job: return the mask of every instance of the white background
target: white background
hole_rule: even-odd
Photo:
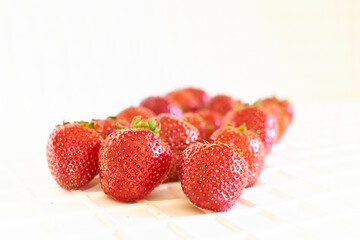
[[[0,95],[1,117],[0,121],[2,161],[45,161],[45,147],[47,138],[54,126],[64,120],[69,121],[104,117],[115,114],[127,106],[138,104],[141,99],[150,95],[161,94],[181,86],[200,86],[211,94],[226,93],[249,102],[266,95],[275,94],[292,100],[295,105],[316,100],[335,101],[360,99],[360,1],[353,0],[303,1],[234,1],[63,1],[0,0]]]

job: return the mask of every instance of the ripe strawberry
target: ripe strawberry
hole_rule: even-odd
[[[115,117],[108,117],[108,118],[100,120],[94,119],[90,122],[95,126],[93,126],[94,130],[98,132],[104,139],[110,134],[114,131],[116,130],[116,124],[119,124],[126,127],[130,127],[130,125],[127,121],[122,119],[118,119]]]
[[[182,90],[191,94],[197,101],[199,106],[199,109],[204,108],[209,100],[210,99],[207,93],[203,90],[199,88],[190,87],[182,89]]]
[[[201,118],[205,121],[209,123],[216,129],[220,128],[221,124],[222,124],[223,116],[220,114],[214,111],[207,109],[202,109],[198,111],[197,112]]]
[[[240,100],[236,100],[229,96],[223,94],[219,94],[211,98],[208,105],[208,108],[213,111],[217,112],[223,115],[224,115],[231,110],[235,108],[239,108],[243,105]]]
[[[139,116],[141,116],[142,119],[147,119],[155,116],[155,115],[150,109],[143,107],[138,107],[130,106],[119,113],[117,114],[117,118],[126,120],[127,122],[131,123],[134,117]]]
[[[194,126],[199,130],[200,134],[202,140],[206,140],[209,141],[211,134],[215,131],[215,127],[211,124],[208,122],[207,122],[202,118],[201,118],[200,114],[192,112],[190,112],[183,114],[181,117],[184,121],[189,123]]]
[[[78,123],[68,124],[70,123],[64,123],[64,125],[56,127],[50,135],[47,145],[46,154],[49,168],[52,175],[58,184],[63,188],[67,190],[71,190],[78,189],[92,180],[98,174],[98,152],[102,142],[102,138],[97,132]]]
[[[269,153],[273,144],[275,140],[276,132],[276,125],[275,118],[270,114],[258,107],[253,105],[236,110],[233,110],[227,113],[223,120],[223,126],[231,125],[235,127],[238,127],[245,123],[246,127],[257,134],[264,145],[266,153]]]
[[[200,140],[200,134],[197,128],[188,123],[184,122],[180,118],[166,114],[160,114],[157,118],[161,126],[159,133],[160,137],[167,143],[168,143],[173,154],[172,165],[171,169],[167,177],[167,181],[175,181],[179,179],[178,167],[181,159],[181,155],[182,151],[192,143]]]
[[[235,147],[242,150],[242,155],[247,162],[248,170],[247,186],[245,187],[250,187],[254,185],[259,177],[263,167],[264,161],[265,150],[262,142],[254,132],[246,130],[245,124],[237,128],[231,127],[224,127],[219,129],[212,134],[211,139],[214,143],[218,141]]]
[[[165,99],[166,98],[180,106],[183,112],[192,112],[198,110],[201,106],[201,105],[197,99],[195,98],[193,94],[188,91],[185,91],[181,89],[180,90],[176,90],[168,93],[168,94],[165,95]]]
[[[236,149],[226,144],[209,144],[195,143],[186,148],[182,155],[182,160],[180,164],[180,177],[182,188],[185,194],[190,200],[194,204],[199,207],[215,211],[226,211],[232,207],[241,194],[247,183],[247,166],[246,162],[241,155],[237,153]]]
[[[275,118],[277,123],[278,129],[278,131],[276,137],[276,141],[279,141],[280,139],[284,134],[287,128],[291,123],[293,118],[293,109],[290,103],[286,100],[280,100],[275,97],[267,97],[269,98],[262,99],[259,104],[262,107],[268,112],[272,114]]]
[[[125,201],[134,201],[145,197],[157,186],[165,179],[170,169],[172,154],[169,146],[162,141],[159,135],[154,134],[156,122],[154,119],[142,120],[138,123],[131,122],[134,129],[124,129],[118,130],[110,134],[106,139],[99,152],[100,183],[104,193],[118,200]],[[149,128],[135,128],[145,126]],[[140,120],[140,117],[136,119]]]
[[[172,115],[179,116],[183,113],[180,107],[170,101],[164,97],[156,96],[152,96],[142,100],[140,104],[141,107],[145,107],[151,110],[157,115],[161,114],[162,113],[167,113]]]

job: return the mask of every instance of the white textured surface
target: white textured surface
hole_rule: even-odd
[[[357,223],[360,216],[360,155],[359,151],[360,115],[353,110],[359,109],[360,103],[340,103],[314,104],[296,108],[294,122],[280,143],[275,146],[266,160],[266,165],[258,182],[254,187],[245,190],[235,206],[226,213],[213,213],[196,208],[186,198],[179,183],[162,184],[146,198],[135,203],[125,203],[112,200],[101,191],[98,178],[94,179],[85,189],[70,192],[60,189],[50,175],[44,156],[38,156],[43,160],[17,163],[5,163],[0,170],[0,239],[176,239],[346,239],[360,239],[360,231]]]

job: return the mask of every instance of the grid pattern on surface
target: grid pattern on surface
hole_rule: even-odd
[[[253,187],[246,189],[230,211],[222,213],[214,213],[198,208],[191,204],[182,191],[180,183],[163,183],[144,199],[133,203],[116,202],[102,193],[97,176],[87,187],[77,191],[66,191],[59,188],[51,177],[43,158],[39,161],[8,164],[0,169],[0,213],[0,239],[15,239],[35,236],[39,239],[122,239],[158,238],[163,239],[215,239],[220,237],[226,239],[355,239],[360,237],[360,230],[356,223],[360,216],[360,190],[359,157],[360,115],[352,112],[360,105],[326,104],[297,109],[295,121],[280,143],[276,144],[267,158],[263,172],[257,184]]]

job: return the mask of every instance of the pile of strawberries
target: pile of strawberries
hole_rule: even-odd
[[[270,151],[274,143],[280,140],[293,118],[293,110],[289,102],[272,97],[261,99],[250,105],[226,95],[218,95],[211,97],[203,90],[198,88],[183,88],[171,92],[163,96],[153,96],[142,100],[139,106],[132,106],[123,110],[114,117],[86,122],[63,123],[55,128],[49,138],[46,151],[48,164],[53,177],[62,188],[69,190],[79,189],[87,184],[99,173],[101,186],[104,193],[119,201],[134,201],[145,197],[156,187],[165,181],[180,181],[183,191],[193,204],[199,207],[215,211],[226,211],[233,206],[245,187],[252,187],[259,177],[263,167],[265,157]]]

